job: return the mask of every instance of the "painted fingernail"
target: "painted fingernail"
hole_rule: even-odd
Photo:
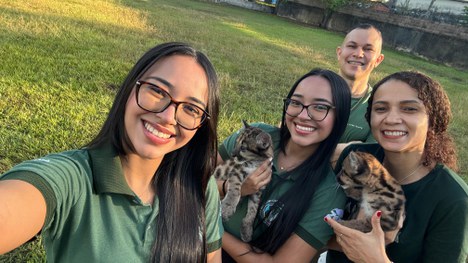
[[[324,221],[327,222],[328,222],[328,218],[326,217],[324,217]]]
[[[381,213],[383,213],[381,211],[377,211],[377,217],[381,218],[379,217],[381,217]]]

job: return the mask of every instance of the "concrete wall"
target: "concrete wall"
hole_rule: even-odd
[[[274,13],[275,9],[276,8],[264,5],[257,4],[257,3],[245,0],[211,0],[212,2],[225,3],[236,6],[242,7],[248,9],[259,11],[267,13]]]
[[[468,27],[450,25],[446,24],[434,23],[419,19],[387,13],[373,12],[366,10],[351,8],[347,8],[338,11],[332,15],[328,25],[329,30],[341,32],[346,32],[357,24],[362,23],[370,23],[376,25],[382,32],[384,41],[384,45],[407,52],[455,67],[463,69],[468,69]],[[323,7],[320,1],[310,0],[288,0],[277,7],[277,15],[315,26],[319,26],[324,14]]]

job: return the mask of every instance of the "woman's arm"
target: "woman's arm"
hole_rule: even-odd
[[[208,253],[207,258],[207,263],[220,263],[222,262],[221,253],[221,248],[217,250],[210,253]]]
[[[246,178],[242,184],[241,189],[241,196],[251,195],[252,194],[258,192],[261,188],[265,186],[270,182],[272,173],[271,166],[271,160],[269,159],[262,163],[263,164],[248,176]],[[217,180],[217,184],[219,193],[222,199],[224,196],[224,191],[227,191],[228,183],[223,180]],[[224,162],[218,153],[217,165],[221,164]]]
[[[293,233],[291,236],[278,250],[273,256],[267,253],[256,253],[252,251],[250,245],[241,241],[234,236],[226,232],[223,234],[223,248],[235,261],[240,263],[247,262],[259,263],[268,262],[310,262],[316,254],[317,250],[311,246],[297,235]]]
[[[41,229],[45,221],[46,213],[46,203],[44,198],[40,191],[32,185],[26,182],[19,180],[2,180],[0,183],[0,231],[1,235],[0,242],[0,254],[3,254],[16,248],[29,240],[37,234]]]

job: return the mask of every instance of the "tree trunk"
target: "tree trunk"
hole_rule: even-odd
[[[431,10],[436,0],[431,0],[431,2],[426,12],[426,17],[430,17],[430,16],[432,12]]]
[[[428,11],[430,11],[434,4],[436,0],[431,0],[431,2],[428,8]]]
[[[331,9],[325,9],[324,15],[320,24],[321,29],[322,28],[327,29],[329,28],[329,24],[331,16],[332,16],[333,12]]]

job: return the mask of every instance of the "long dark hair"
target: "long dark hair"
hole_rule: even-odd
[[[458,170],[456,151],[452,136],[448,133],[448,126],[452,118],[451,105],[448,97],[442,86],[438,82],[419,72],[413,71],[404,71],[391,74],[384,78],[375,85],[368,101],[368,106],[366,116],[367,120],[370,126],[370,120],[373,100],[375,93],[381,85],[390,80],[397,80],[405,83],[417,91],[419,99],[423,101],[428,117],[429,124],[426,141],[424,146],[423,163],[426,166],[436,163],[442,163],[456,171]]]
[[[172,42],[159,45],[146,52],[138,61],[126,77],[117,94],[109,114],[103,126],[97,136],[88,144],[88,148],[94,148],[110,142],[121,156],[126,156],[126,151],[135,152],[134,147],[129,139],[125,130],[124,119],[126,104],[137,80],[155,63],[162,58],[174,55],[181,55],[193,57],[201,65],[205,72],[208,80],[208,101],[206,110],[212,116],[197,131],[192,139],[184,146],[179,149],[165,155],[153,179],[153,186],[159,200],[159,213],[156,228],[156,240],[153,246],[151,262],[204,262],[206,258],[205,203],[205,190],[210,176],[215,165],[217,153],[217,124],[219,107],[218,80],[213,66],[206,56],[185,43]]]
[[[314,69],[298,79],[292,87],[287,97],[290,99],[300,82],[306,78],[312,76],[320,76],[327,80],[331,86],[333,102],[335,106],[335,119],[331,133],[319,146],[316,151],[294,170],[294,173],[300,173],[293,185],[277,202],[278,205],[282,206],[281,211],[271,225],[262,233],[260,237],[250,243],[254,246],[272,254],[276,252],[290,236],[293,231],[297,229],[298,224],[308,208],[311,200],[317,188],[326,176],[331,168],[330,164],[330,160],[340,138],[345,130],[348,120],[350,111],[351,95],[350,90],[344,79],[337,74],[331,71],[323,69]],[[286,115],[284,109],[280,129],[280,149],[284,154],[286,145],[291,136],[285,122]]]

